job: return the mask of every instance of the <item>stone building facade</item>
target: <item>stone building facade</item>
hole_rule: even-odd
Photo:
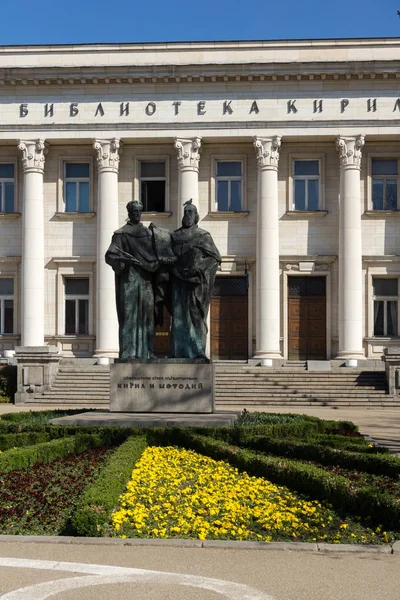
[[[0,47],[0,353],[18,346],[56,345],[65,356],[115,357],[118,352],[113,273],[103,260],[113,232],[125,222],[127,201],[140,198],[144,204],[143,220],[172,230],[180,226],[183,203],[191,197],[200,210],[201,226],[211,232],[223,258],[211,303],[209,353],[213,359],[347,359],[380,358],[384,346],[399,344],[400,216],[398,192],[400,172],[400,39],[331,40],[11,47]],[[156,348],[162,356],[168,344],[168,321],[156,334]]]

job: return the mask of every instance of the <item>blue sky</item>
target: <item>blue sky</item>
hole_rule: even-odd
[[[19,44],[173,41],[324,38],[347,37],[400,37],[400,20],[396,13],[400,6],[400,0],[364,0],[327,2],[323,0],[249,0],[114,0],[79,0],[2,0],[0,31],[0,45]]]

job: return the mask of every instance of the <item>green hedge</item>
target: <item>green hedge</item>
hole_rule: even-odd
[[[83,431],[82,426],[76,425],[53,425],[48,423],[44,424],[23,423],[3,421],[0,418],[0,434],[23,433],[50,433],[54,438],[64,437],[70,435],[75,435]],[[87,433],[101,435],[107,444],[114,445],[124,442],[130,436],[135,435],[142,436],[145,430],[138,428],[120,427],[98,426],[84,426],[84,432]]]
[[[238,448],[215,439],[179,429],[155,430],[149,433],[148,438],[149,443],[161,445],[170,444],[178,445],[189,448],[218,460],[224,460],[241,470],[258,477],[263,477],[273,482],[305,494],[311,498],[327,501],[340,511],[361,517],[369,523],[389,529],[399,530],[400,518],[400,504],[398,499],[386,493],[380,492],[370,486],[356,488],[347,478],[329,473],[313,465],[278,457],[260,454],[250,450]]]
[[[397,479],[400,475],[400,460],[397,456],[369,454],[325,447],[313,442],[308,443],[295,440],[280,440],[262,436],[256,436],[242,444],[245,448],[265,453],[269,453],[274,455],[308,461],[315,461],[323,465],[331,465],[368,473],[376,475],[383,475]]]
[[[389,452],[388,448],[376,446],[371,446],[367,440],[362,436],[348,436],[328,434],[316,434],[316,435],[308,439],[308,441],[317,443],[322,446],[327,446],[333,448],[339,448],[354,451],[382,454],[388,454]]]
[[[239,416],[236,425],[242,427],[242,426],[273,425],[290,425],[295,429],[297,424],[302,423],[314,423],[321,432],[332,430],[358,431],[358,427],[354,423],[347,421],[343,421],[323,420],[313,416],[308,415],[291,413],[285,414],[277,413],[255,412],[247,412]]]
[[[110,521],[113,510],[118,504],[119,497],[123,493],[130,478],[135,463],[140,457],[147,445],[146,436],[132,436],[114,452],[96,480],[87,490],[79,506],[73,515],[71,523],[73,535],[82,536],[101,537],[110,533]]]
[[[42,432],[30,432],[26,433],[18,433],[0,434],[0,451],[4,451],[16,447],[21,447],[33,445],[38,443],[42,443],[47,442],[55,438],[50,433]]]
[[[7,472],[16,469],[24,469],[38,462],[48,462],[57,458],[65,456],[71,453],[80,453],[90,448],[103,445],[102,436],[84,433],[81,433],[75,436],[66,438],[56,439],[49,442],[40,443],[32,446],[8,450],[0,455],[0,472]]]

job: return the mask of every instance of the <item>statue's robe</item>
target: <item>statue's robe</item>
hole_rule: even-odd
[[[159,266],[159,262],[156,252],[153,232],[141,223],[135,224],[130,222],[115,232],[110,246],[105,256],[105,260],[113,269],[115,273],[116,302],[119,326],[120,359],[133,358],[146,360],[153,357],[154,316],[154,276]]]
[[[205,358],[205,351],[208,328],[207,327],[207,318],[216,272],[221,260],[220,254],[210,234],[196,225],[187,228],[183,227],[171,233],[171,242],[173,251],[178,260],[172,270],[170,286],[170,311],[172,315],[172,322],[170,352],[170,357],[179,358]]]

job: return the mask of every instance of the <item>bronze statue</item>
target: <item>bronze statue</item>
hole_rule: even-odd
[[[116,300],[119,328],[120,359],[135,359],[147,360],[153,357],[153,342],[155,322],[155,313],[154,290],[156,286],[156,273],[164,263],[169,263],[168,259],[164,261],[157,256],[155,241],[154,230],[146,227],[140,222],[143,205],[137,201],[132,201],[127,204],[129,222],[114,233],[111,244],[105,256],[105,260],[115,271]]]
[[[181,228],[173,232],[151,225],[148,229],[140,222],[143,206],[138,200],[127,203],[129,221],[114,233],[111,244],[104,258],[115,272],[116,300],[119,328],[120,360],[134,359],[146,361],[154,359],[153,342],[155,324],[161,324],[164,303],[173,317],[169,358],[204,359],[207,334],[207,318],[216,272],[221,260],[220,255],[209,233],[198,227],[199,215],[196,207],[191,200],[185,203]]]
[[[199,216],[197,208],[191,200],[185,203],[182,227],[171,233],[172,248],[177,260],[171,271],[170,286],[170,310],[172,317],[172,323],[170,353],[170,358],[206,358],[205,353],[207,334],[207,318],[216,272],[221,260],[220,255],[210,234],[206,231],[198,227]]]

